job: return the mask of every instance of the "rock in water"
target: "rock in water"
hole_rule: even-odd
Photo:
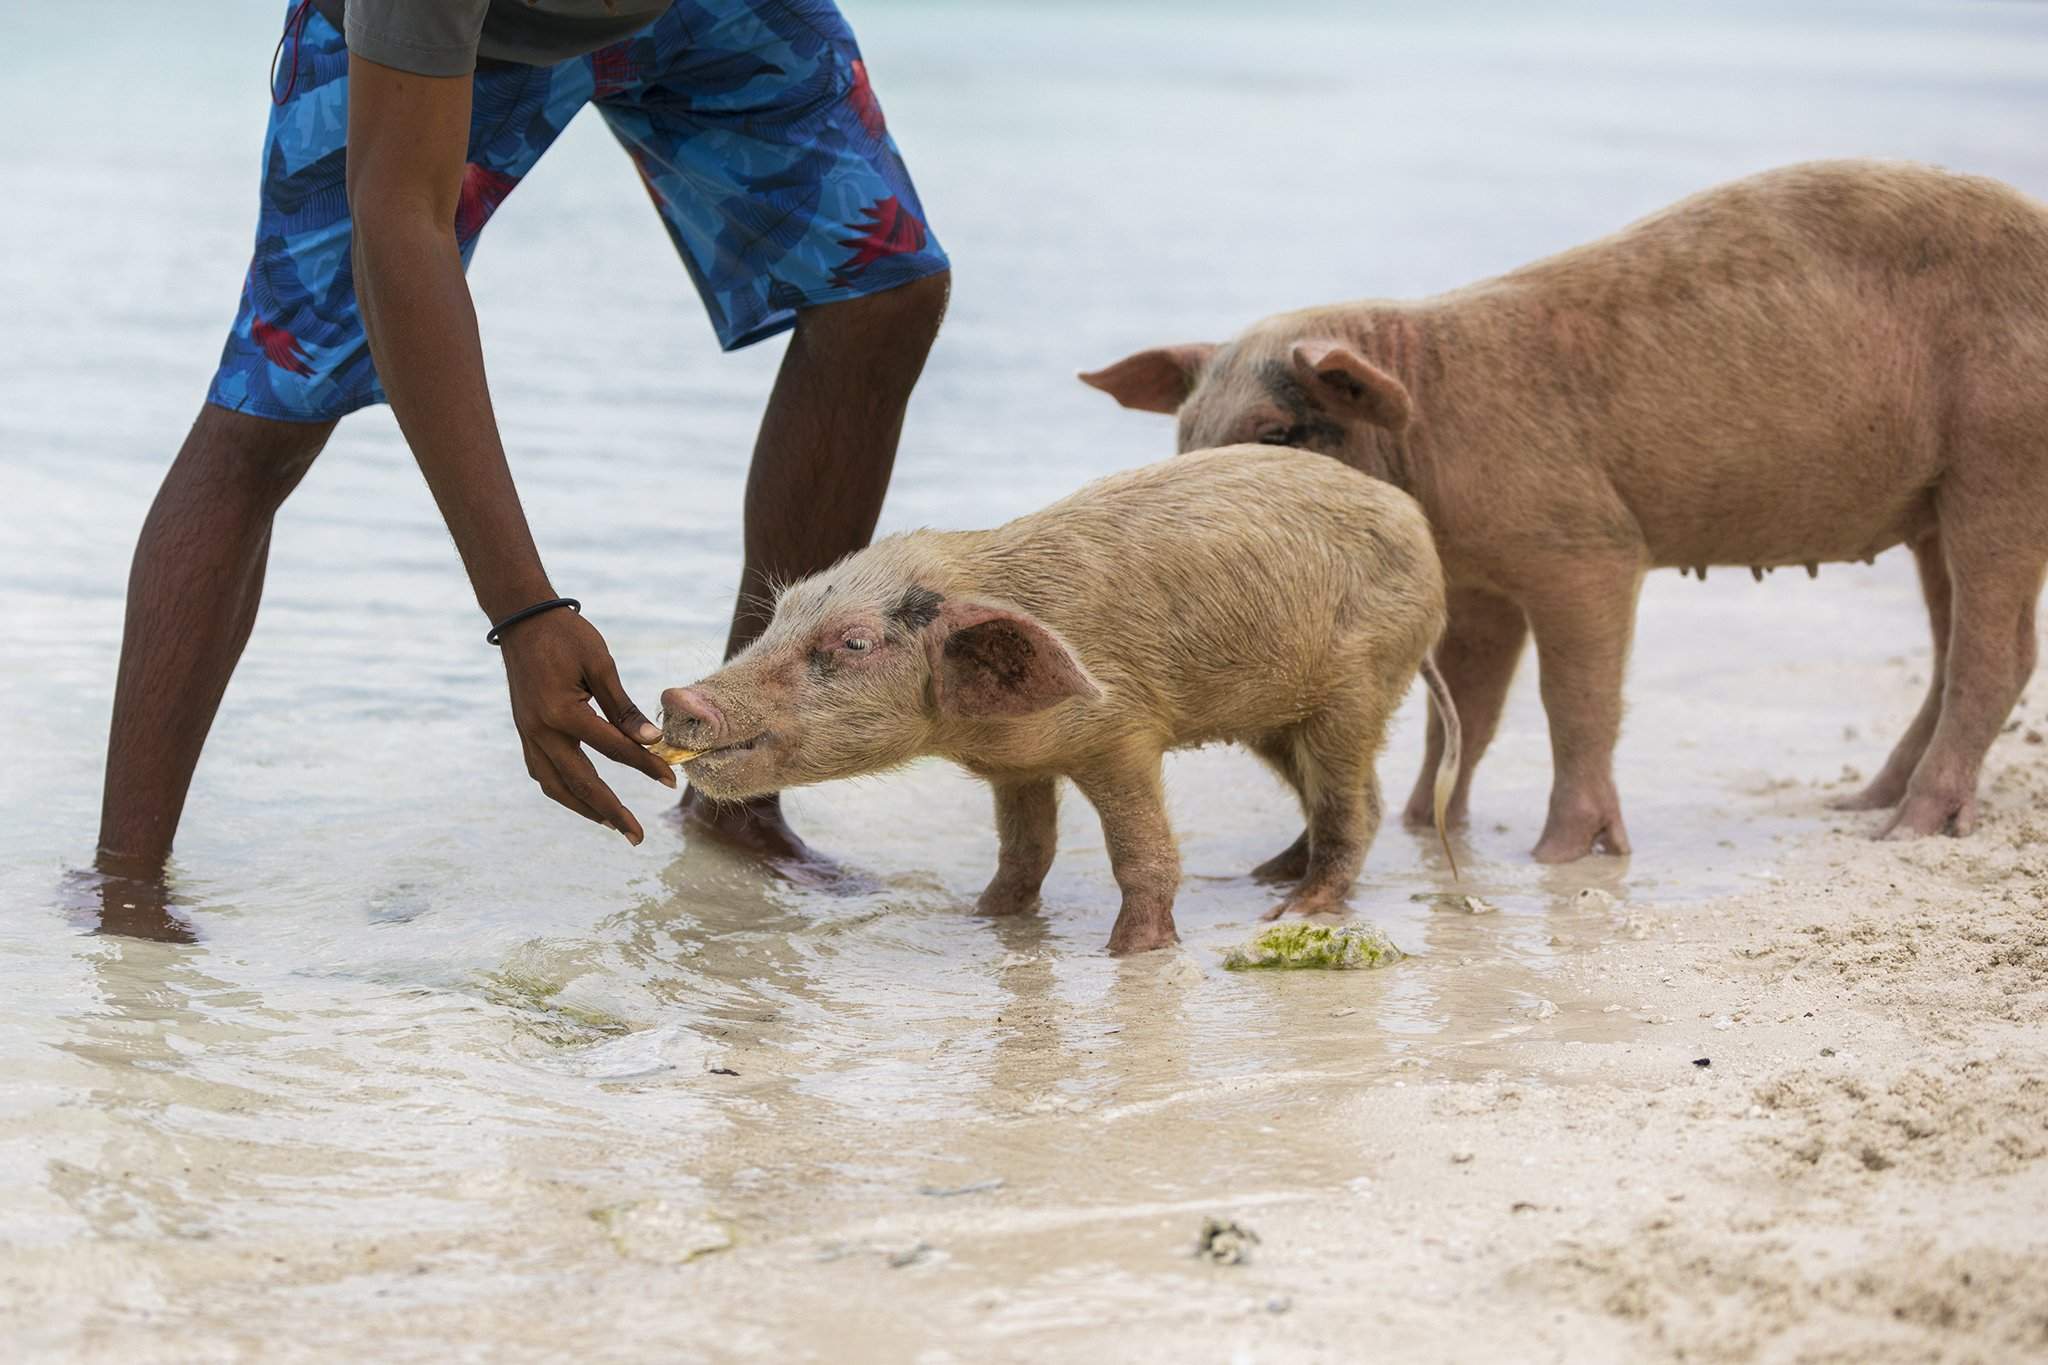
[[[590,1217],[606,1229],[617,1251],[630,1258],[664,1264],[683,1265],[701,1256],[729,1249],[733,1244],[731,1233],[713,1218],[695,1210],[658,1200],[632,1202],[591,1210]]]
[[[1429,904],[1440,909],[1459,911],[1475,915],[1494,913],[1499,909],[1496,905],[1475,895],[1447,892],[1417,892],[1408,897],[1413,902]]]
[[[1302,923],[1269,926],[1226,956],[1222,965],[1229,971],[1268,968],[1344,970],[1373,968],[1396,962],[1404,955],[1376,927],[1356,925],[1336,927]]]
[[[1195,1256],[1223,1265],[1241,1265],[1249,1259],[1251,1247],[1260,1241],[1259,1237],[1250,1229],[1234,1221],[1211,1217],[1205,1219],[1195,1250]]]

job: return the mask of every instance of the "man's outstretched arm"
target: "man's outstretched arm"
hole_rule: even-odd
[[[503,452],[487,389],[473,304],[464,277],[455,234],[456,210],[465,168],[472,88],[470,77],[420,77],[353,55],[350,60],[347,186],[352,219],[355,290],[378,375],[463,560],[482,610],[492,620],[557,595],[541,563]],[[513,714],[530,773],[551,799],[640,843],[642,827],[592,768],[582,743],[673,788],[673,772],[640,746],[660,733],[625,695],[606,646],[596,629],[570,610],[556,610],[523,621],[503,635]]]

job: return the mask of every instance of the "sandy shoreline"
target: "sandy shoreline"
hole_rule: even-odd
[[[28,1358],[106,1360],[385,1358],[931,1360],[2019,1360],[2048,1351],[2048,771],[2027,731],[2048,729],[2048,709],[2031,702],[1993,752],[1982,829],[1969,840],[1873,845],[1859,816],[1797,840],[1741,894],[1687,906],[1558,893],[1542,920],[1556,964],[1519,982],[1486,917],[1432,910],[1428,954],[1383,974],[1303,974],[1246,985],[1209,964],[1240,922],[1191,925],[1189,950],[1111,972],[1103,1002],[1078,999],[1058,974],[1094,969],[1030,924],[1002,929],[988,969],[1004,994],[978,1042],[965,1020],[914,1037],[878,1019],[869,1038],[832,1034],[825,1058],[799,1011],[733,1006],[727,1026],[574,1037],[579,1004],[549,1016],[572,1036],[504,1045],[592,1080],[590,1136],[558,1124],[497,1136],[467,1174],[377,1208],[378,1159],[306,1145],[237,1142],[233,1110],[178,1074],[189,1019],[126,1017],[101,1041],[163,1058],[87,1107],[22,1108],[0,1131],[14,1160],[79,1144],[95,1157],[49,1164],[43,1210],[16,1205],[10,1227],[52,1230],[0,1250],[0,1304]],[[1421,981],[1441,1002],[1472,1001],[1473,1027],[1402,1039],[1384,1029],[1390,998]],[[1188,1024],[1223,1010],[1245,1031],[1247,1066],[1198,1067]],[[1203,1218],[1234,1217],[1260,1237],[1244,1265],[1212,1265],[1190,1254]],[[1756,816],[1809,822],[1836,785],[1774,784]],[[856,917],[751,940],[740,961],[863,933]],[[826,1090],[858,1074],[864,1118],[835,1122]],[[1892,670],[1889,707],[1910,706],[1912,678]],[[307,1187],[331,1188],[330,1216],[306,1213]],[[166,967],[132,944],[126,961],[143,976]],[[615,1136],[636,1105],[646,1122],[629,1142]],[[177,1116],[218,1108],[217,1133]],[[92,1233],[58,1236],[83,1210]]]

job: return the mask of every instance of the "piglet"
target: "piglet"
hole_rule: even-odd
[[[1068,777],[1098,810],[1122,902],[1107,946],[1119,955],[1177,942],[1172,910],[1181,871],[1161,785],[1164,752],[1222,740],[1245,743],[1298,792],[1308,826],[1295,843],[1254,872],[1297,884],[1267,915],[1339,911],[1375,834],[1382,810],[1373,766],[1390,715],[1421,668],[1443,723],[1455,735],[1456,719],[1429,655],[1445,624],[1444,577],[1420,506],[1403,492],[1313,453],[1255,445],[1197,453],[1107,477],[1046,508],[989,531],[916,531],[885,539],[782,591],[765,634],[713,676],[662,695],[665,742],[702,753],[684,766],[695,788],[722,801],[885,770],[931,754],[953,760],[992,784],[1000,845],[998,869],[977,903],[985,915],[1032,911],[1055,852],[1058,781]],[[1447,800],[1459,769],[1453,744],[1440,770],[1439,802]]]

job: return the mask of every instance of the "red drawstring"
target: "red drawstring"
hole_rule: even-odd
[[[281,107],[289,100],[296,86],[303,32],[311,7],[311,0],[301,0],[296,9],[288,16],[286,25],[273,54],[270,77],[274,105]],[[292,57],[286,85],[281,95],[276,90],[276,76],[279,60],[288,37],[292,44]]]

